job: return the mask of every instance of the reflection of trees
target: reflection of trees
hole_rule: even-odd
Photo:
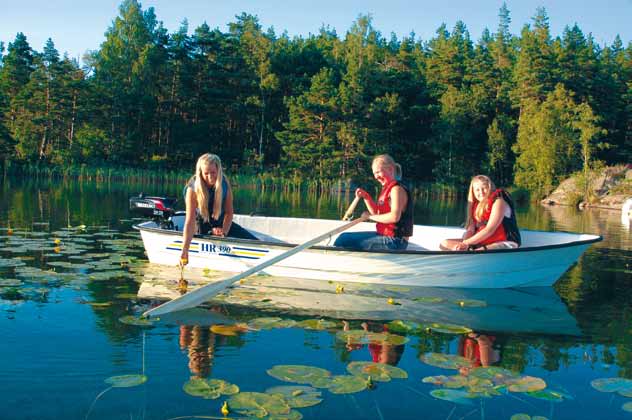
[[[142,334],[142,328],[137,326],[123,324],[118,319],[132,313],[131,307],[135,302],[125,299],[113,299],[113,295],[122,293],[129,294],[136,294],[138,289],[138,284],[134,281],[130,279],[112,279],[108,281],[95,281],[89,282],[85,287],[90,294],[93,302],[112,302],[109,306],[101,308],[97,306],[93,307],[94,315],[96,319],[96,326],[103,331],[112,342],[117,343],[121,343],[131,338],[139,338]]]
[[[542,212],[550,218],[550,229],[564,231],[597,234],[603,236],[603,241],[596,246],[600,248],[630,249],[630,241],[628,228],[621,223],[621,215],[620,211],[593,208],[584,210],[579,210],[573,207],[565,206],[547,206],[542,208]],[[529,212],[532,214],[538,212]]]

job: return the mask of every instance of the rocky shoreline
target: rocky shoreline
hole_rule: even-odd
[[[632,164],[607,167],[592,176],[590,182],[588,190],[588,198],[584,197],[584,188],[580,185],[581,181],[579,176],[573,176],[563,181],[551,194],[540,202],[545,205],[579,206],[579,208],[600,208],[616,210],[621,210],[624,202],[628,199],[632,198]]]

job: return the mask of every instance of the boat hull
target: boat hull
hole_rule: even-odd
[[[431,287],[470,288],[496,288],[550,286],[567,270],[592,243],[602,238],[591,235],[582,235],[583,240],[567,241],[560,245],[547,244],[515,250],[479,252],[447,252],[427,250],[412,250],[401,252],[352,251],[328,246],[319,246],[308,249],[266,268],[263,272],[272,276],[296,278],[324,281],[336,281]],[[189,263],[191,267],[230,272],[241,272],[285,252],[295,245],[262,240],[256,241],[214,237],[195,237],[191,244],[189,252]],[[138,225],[150,263],[178,266],[182,248],[181,232],[160,229],[150,222]],[[242,223],[248,223],[247,216],[241,216]],[[574,235],[562,233],[557,235]]]

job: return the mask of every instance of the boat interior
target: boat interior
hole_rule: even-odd
[[[257,238],[265,242],[299,244],[307,241],[319,235],[343,225],[348,222],[336,220],[283,217],[274,217],[243,215],[235,215],[233,221],[246,229]],[[414,225],[414,235],[410,238],[407,250],[412,251],[440,251],[439,244],[443,239],[452,238],[461,238],[465,229],[457,227]],[[549,232],[521,230],[521,234],[523,243],[520,249],[568,244],[578,242],[599,240],[599,236],[587,234],[581,234],[562,232]],[[181,232],[184,224],[184,212],[177,212],[170,219],[173,224],[170,228]],[[363,231],[375,231],[375,224],[371,222],[363,222],[352,227],[346,232]],[[321,246],[332,246],[337,236],[333,234],[329,239],[320,243]]]

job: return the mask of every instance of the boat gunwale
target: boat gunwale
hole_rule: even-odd
[[[349,248],[345,248],[328,245],[327,246],[317,245],[310,247],[310,249],[328,251],[350,252],[355,253],[406,255],[451,255],[455,256],[464,255],[481,255],[509,253],[530,252],[553,249],[575,247],[581,245],[589,245],[603,240],[603,236],[590,234],[597,237],[591,239],[577,240],[565,243],[539,246],[525,247],[521,247],[509,249],[489,249],[480,251],[474,250],[455,251],[445,250],[363,250]],[[234,242],[242,244],[265,246],[271,246],[283,248],[293,248],[299,245],[286,242],[278,242],[263,240],[256,240],[198,234],[194,234],[193,238],[206,240],[210,240],[224,242]],[[170,230],[166,229],[142,226],[144,224],[156,222],[150,220],[131,226],[135,229],[141,231],[145,230],[147,231],[181,237],[183,231]],[[576,235],[583,235],[574,232],[558,231],[543,233],[562,233]],[[530,231],[526,229],[523,231]]]

